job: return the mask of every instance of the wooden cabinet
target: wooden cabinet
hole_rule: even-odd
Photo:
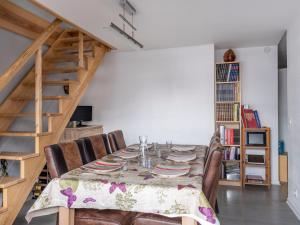
[[[85,137],[92,136],[98,134],[102,134],[103,132],[103,126],[101,125],[92,125],[88,126],[72,128],[65,128],[63,135],[61,137],[59,142],[62,143],[62,142],[66,142],[78,139]]]

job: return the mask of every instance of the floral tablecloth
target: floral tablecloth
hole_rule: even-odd
[[[190,162],[191,169],[188,175],[175,178],[161,178],[150,173],[152,167],[159,163],[168,163],[173,164],[165,159],[169,151],[162,149],[162,157],[158,158],[154,152],[147,155],[147,168],[141,165],[145,162],[138,159],[128,160],[126,165],[122,170],[103,175],[89,173],[79,168],[71,171],[59,178],[51,181],[28,212],[26,218],[28,222],[34,217],[56,213],[59,207],[78,208],[113,209],[138,212],[155,213],[171,217],[179,217],[186,216],[194,219],[203,225],[220,224],[214,212],[202,191],[202,179],[204,160],[205,146],[196,146],[197,159]],[[103,159],[115,159],[114,155],[108,155]]]

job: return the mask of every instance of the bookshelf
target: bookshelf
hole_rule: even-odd
[[[266,127],[262,127],[264,128],[243,128],[242,131],[242,143],[241,154],[243,166],[242,167],[243,169],[242,174],[243,182],[243,186],[248,185],[267,186],[269,189],[271,185],[271,168],[270,157],[271,153],[270,140],[270,128]],[[265,145],[263,146],[258,146],[248,145],[247,142],[247,133],[251,133],[252,132],[265,133]],[[255,180],[249,181],[246,176],[250,174],[247,172],[247,168],[262,168],[264,171],[264,175],[262,180]],[[247,159],[247,154],[258,155],[263,155],[265,161],[260,163],[256,162],[248,162]],[[251,175],[255,175],[257,174],[251,174]],[[259,173],[258,175],[261,176]]]
[[[240,155],[241,145],[241,99],[241,85],[240,62],[223,62],[221,63],[216,63],[215,70],[215,129],[219,128],[222,134],[221,137],[221,142],[225,149],[224,157],[222,164],[221,178],[219,182],[220,185],[238,186],[242,186],[242,163]]]

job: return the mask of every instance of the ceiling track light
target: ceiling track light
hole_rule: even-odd
[[[129,22],[123,15],[119,14],[119,17],[125,22],[135,31],[137,31],[137,30],[132,23]]]
[[[136,14],[136,10],[128,0],[120,0],[120,3],[121,5],[125,10],[126,11],[130,14],[132,15]]]
[[[110,27],[124,36],[129,40],[133,42],[135,44],[141,48],[145,47],[139,42],[135,39],[120,28],[116,25],[113,22],[112,24],[111,22]]]

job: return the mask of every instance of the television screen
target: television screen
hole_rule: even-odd
[[[70,120],[71,121],[79,121],[77,122],[84,121],[92,121],[92,106],[77,106],[77,107],[72,116]]]

